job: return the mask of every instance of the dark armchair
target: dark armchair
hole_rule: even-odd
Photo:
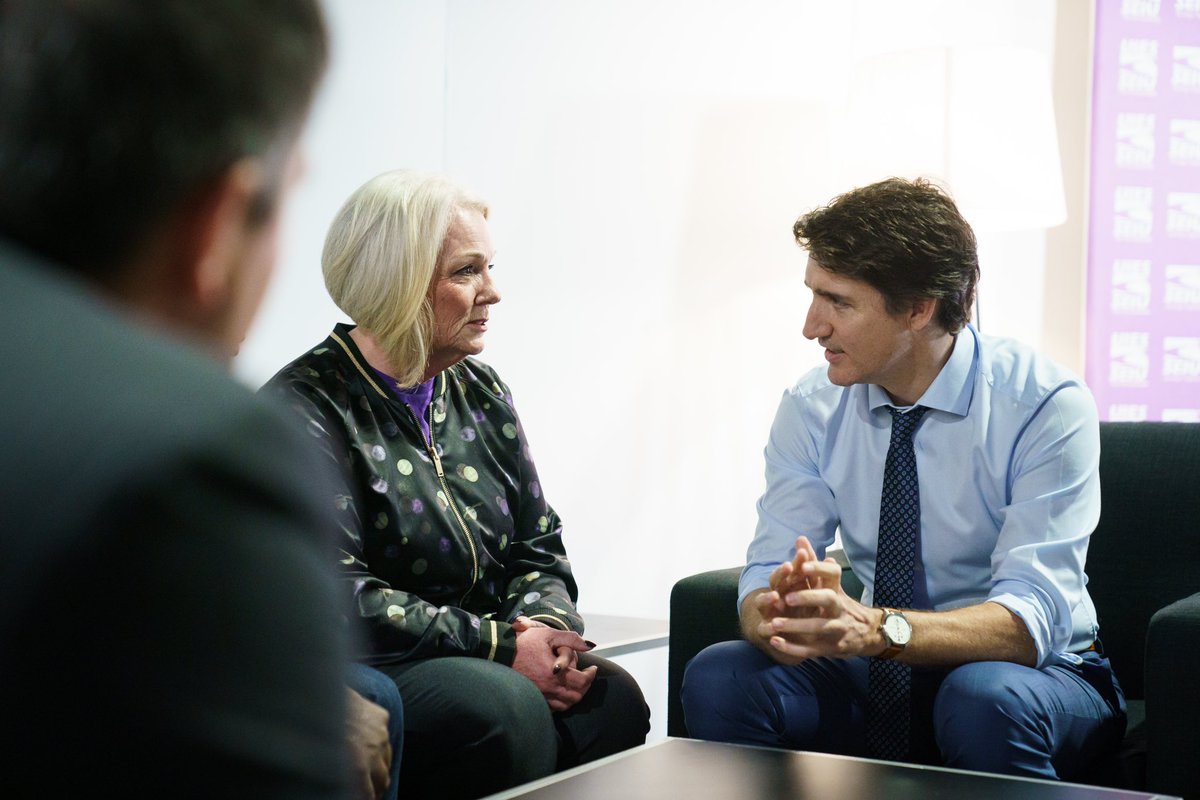
[[[1196,720],[1200,712],[1200,592],[1200,444],[1200,424],[1149,423],[1101,423],[1101,520],[1091,540],[1087,562],[1088,586],[1100,616],[1101,639],[1129,699],[1129,726],[1120,757],[1095,766],[1084,781],[1104,785],[1143,789],[1200,800],[1200,751]],[[708,644],[740,637],[736,608],[738,567],[698,574],[679,580],[671,594],[668,690],[668,735],[687,736],[679,695],[685,664]],[[842,583],[855,597],[862,586],[848,571]]]

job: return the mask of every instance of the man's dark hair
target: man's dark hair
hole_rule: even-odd
[[[104,281],[174,211],[190,201],[243,157],[259,157],[267,164],[272,191],[255,200],[253,215],[265,219],[279,197],[286,157],[302,125],[327,58],[326,29],[316,0],[0,0],[0,235],[65,265]]]
[[[866,282],[884,295],[889,313],[901,313],[922,297],[938,299],[937,323],[947,332],[956,333],[969,321],[979,274],[976,239],[973,231],[947,193],[929,181],[891,178],[838,196],[826,206],[807,213],[796,221],[792,229],[796,240],[819,266],[836,274]]]

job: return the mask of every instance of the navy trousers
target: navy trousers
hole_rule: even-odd
[[[975,662],[951,669],[913,669],[912,761],[994,773],[1068,780],[1120,745],[1126,725],[1124,696],[1106,658],[1092,650],[1082,655],[1082,664],[1035,669],[1005,662]],[[709,740],[868,757],[865,739],[865,707],[868,685],[868,658],[814,659],[797,666],[780,665],[745,641],[728,641],[706,648],[691,661],[685,673],[682,694],[686,726],[691,736]]]
[[[395,684],[388,676],[377,670],[359,663],[353,663],[348,666],[347,685],[368,700],[382,707],[389,712],[388,730],[392,753],[391,782],[382,800],[397,800],[399,788],[399,777],[403,751],[404,723],[403,707],[399,690]]]

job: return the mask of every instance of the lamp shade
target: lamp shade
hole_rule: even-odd
[[[921,175],[941,180],[953,194],[965,217],[979,230],[996,231],[1048,228],[1067,220],[1047,58],[1034,50],[992,46],[970,48],[933,47],[889,52],[859,60],[852,77],[845,120],[842,165],[852,185],[861,185],[892,175],[912,177]]]

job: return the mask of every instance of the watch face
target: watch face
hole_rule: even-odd
[[[892,613],[887,615],[883,622],[882,626],[885,634],[892,644],[902,646],[907,645],[911,637],[911,625],[904,617],[899,614]]]

